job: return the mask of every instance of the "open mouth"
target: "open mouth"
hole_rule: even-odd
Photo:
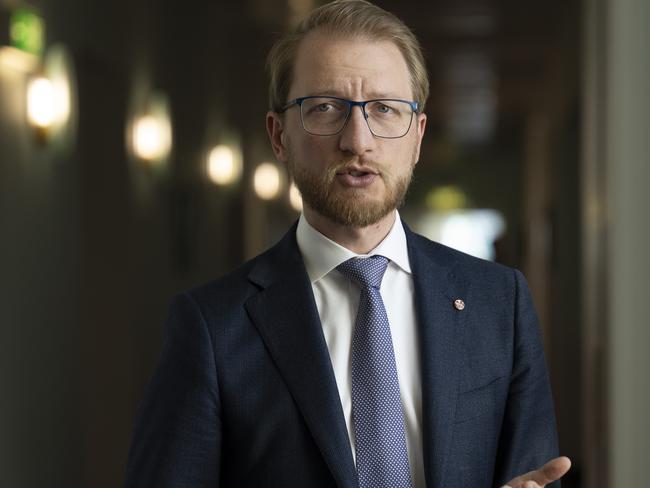
[[[337,172],[337,175],[349,175],[355,177],[361,177],[369,175],[377,175],[376,171],[368,170],[347,169],[342,171]]]
[[[336,173],[337,179],[344,187],[361,188],[368,187],[374,183],[380,174],[371,168],[352,168],[348,167],[341,170]]]

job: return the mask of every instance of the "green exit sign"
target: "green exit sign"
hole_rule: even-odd
[[[11,12],[9,24],[9,36],[11,46],[28,53],[36,55],[42,54],[45,42],[45,28],[43,19],[33,10],[25,8],[19,8]]]

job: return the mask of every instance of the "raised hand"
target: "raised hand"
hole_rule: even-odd
[[[542,467],[519,476],[510,481],[501,488],[543,488],[547,484],[557,480],[566,474],[571,466],[571,462],[569,458],[563,456],[551,460]]]

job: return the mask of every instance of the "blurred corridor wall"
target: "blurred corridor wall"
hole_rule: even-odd
[[[609,487],[650,486],[650,470],[648,464],[650,449],[650,359],[650,320],[647,307],[650,302],[650,97],[648,92],[650,85],[650,3],[644,0],[611,0],[608,5],[608,56],[607,125],[608,133],[607,142],[608,216],[610,232],[608,269],[610,276],[609,292],[610,296],[609,312],[610,336],[609,401],[611,438],[610,449],[611,472]]]
[[[244,259],[242,211],[246,180],[229,188],[216,187],[206,179],[206,153],[228,131],[239,133],[247,142],[265,140],[266,89],[263,66],[272,31],[281,30],[270,15],[260,19],[250,15],[250,3],[152,0],[106,2],[81,0],[33,0],[46,22],[47,44],[64,43],[75,61],[79,103],[77,143],[65,156],[38,142],[25,121],[25,91],[28,75],[0,66],[0,369],[0,487],[33,488],[120,487],[136,409],[161,348],[167,304],[175,293],[229,271]],[[163,91],[169,97],[175,144],[167,166],[158,172],[130,159],[124,141],[134,93],[140,89]],[[284,20],[282,7],[272,13]]]
[[[650,486],[648,455],[650,451],[650,354],[650,321],[646,307],[650,301],[650,217],[650,155],[650,58],[647,51],[650,44],[650,4],[644,0],[590,0],[586,2],[585,71],[585,148],[583,189],[585,326],[584,330],[585,364],[584,390],[585,394],[585,452],[587,456],[584,483],[586,487]]]
[[[74,164],[51,155],[36,143],[33,131],[25,124],[25,93],[26,79],[23,73],[0,67],[0,486],[17,487],[78,485],[77,468],[81,463],[80,412],[78,365],[71,351],[78,351],[78,314],[80,231],[78,172]]]

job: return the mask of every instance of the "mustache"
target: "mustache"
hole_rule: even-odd
[[[339,162],[329,167],[327,173],[333,177],[338,173],[348,171],[353,168],[363,168],[378,174],[381,175],[389,172],[383,164],[372,161],[365,158],[354,157]]]

